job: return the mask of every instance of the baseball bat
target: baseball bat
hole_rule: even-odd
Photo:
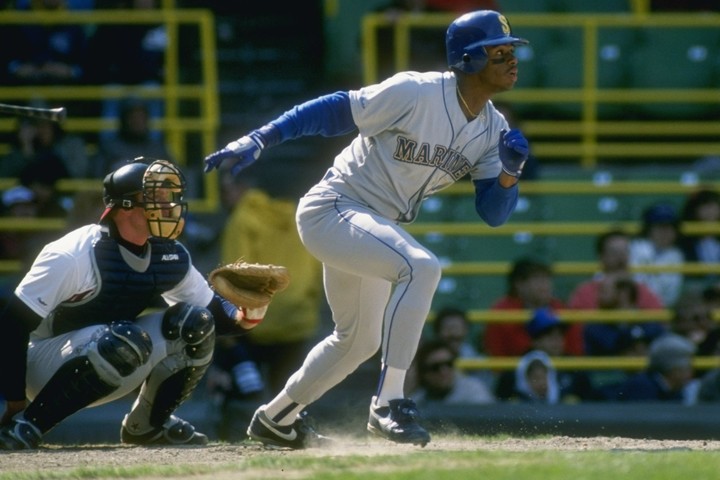
[[[8,114],[16,116],[41,119],[49,120],[55,122],[62,122],[66,116],[66,110],[64,107],[52,108],[36,108],[0,103],[0,113]]]

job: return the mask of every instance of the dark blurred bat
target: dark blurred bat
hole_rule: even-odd
[[[0,113],[23,117],[43,119],[61,123],[66,117],[66,109],[62,107],[50,109],[51,108],[36,108],[0,103]]]

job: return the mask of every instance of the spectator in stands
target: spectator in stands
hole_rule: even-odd
[[[411,393],[411,397],[420,405],[435,403],[447,405],[464,404],[484,404],[493,403],[495,399],[489,387],[475,377],[466,375],[456,367],[455,362],[457,357],[451,347],[443,342],[436,340],[431,340],[420,343],[414,362],[417,370],[418,387]]]
[[[165,26],[161,24],[143,23],[124,24],[116,23],[100,23],[92,36],[89,51],[89,63],[88,79],[90,83],[111,86],[124,85],[147,89],[158,89],[164,81],[165,57],[168,40]],[[139,11],[152,11],[158,8],[158,0],[104,0],[102,7],[108,9],[129,9]],[[119,118],[121,106],[116,98],[103,99],[101,117],[108,119]],[[161,118],[164,111],[162,99],[148,99],[146,103],[150,118],[155,119]],[[154,140],[161,140],[161,131],[151,130],[150,134]],[[100,138],[104,139],[112,135],[112,131],[101,131]]]
[[[561,397],[557,376],[557,372],[549,355],[541,350],[532,350],[521,358],[514,372],[512,372],[515,381],[512,394],[505,400],[531,403],[554,404],[560,403]]]
[[[524,325],[531,339],[530,351],[525,354],[527,358],[525,362],[521,361],[518,370],[505,372],[499,376],[495,391],[497,398],[502,400],[523,399],[527,400],[533,398],[527,389],[532,382],[525,383],[521,380],[531,373],[527,371],[530,367],[530,359],[546,366],[547,384],[557,389],[557,401],[572,403],[580,401],[596,400],[601,397],[595,390],[589,376],[584,372],[572,370],[555,371],[550,361],[554,357],[564,356],[564,339],[568,324],[563,322],[551,309],[542,308],[534,311],[531,319]],[[538,355],[539,351],[548,356],[546,362],[544,356]],[[542,371],[539,364],[535,373]]]
[[[496,301],[491,306],[491,310],[517,310],[524,309],[533,310],[539,308],[548,307],[556,311],[565,307],[564,302],[553,294],[554,287],[552,270],[548,264],[533,258],[523,257],[514,262],[507,277],[507,294]],[[530,339],[523,324],[488,323],[485,329],[483,342],[485,353],[491,356],[518,356],[527,352],[530,346]],[[569,327],[565,334],[565,353],[573,355],[583,355],[582,325],[576,324]]]
[[[87,47],[87,36],[82,25],[59,23],[36,23],[5,26],[0,30],[0,41],[4,47],[0,55],[3,59],[1,72],[3,84],[27,85],[32,84],[50,85],[65,84],[79,84],[85,82],[85,74]],[[31,3],[32,11],[55,12],[63,12],[66,8],[66,0],[36,0]]]
[[[681,217],[682,222],[700,222],[710,225],[717,225],[720,220],[720,192],[706,187],[688,196],[682,208]],[[696,235],[682,234],[681,239],[681,247],[685,256],[685,260],[689,262],[714,263],[720,263],[720,235],[715,234],[703,235]],[[717,277],[712,275],[710,280]]]
[[[66,218],[68,211],[68,206],[58,187],[59,180],[70,177],[61,158],[52,152],[46,151],[35,156],[33,160],[22,169],[19,176],[20,183],[34,192],[38,210],[38,216],[42,218]]]
[[[36,218],[38,215],[37,205],[34,192],[25,186],[19,185],[6,190],[2,194],[3,217],[20,218]],[[25,260],[32,260],[37,252],[28,252],[28,243],[33,232],[9,231],[0,231],[0,258],[4,259]]]
[[[628,353],[628,337],[641,338],[645,341],[650,341],[665,333],[667,329],[665,325],[660,322],[634,322],[628,321],[607,323],[599,322],[587,324],[584,329],[585,352],[589,355],[623,355]],[[638,300],[639,284],[628,275],[613,273],[602,277],[598,282],[597,301],[597,310],[622,310],[631,311],[639,308]]]
[[[673,310],[673,315],[671,323],[671,331],[688,339],[696,346],[696,354],[703,356],[714,356],[720,354],[720,330],[712,315],[711,304],[707,302],[701,292],[691,290],[686,292],[681,296]]]
[[[617,386],[613,399],[626,402],[639,401],[662,401],[684,403],[690,403],[694,400],[689,396],[693,385],[693,358],[695,354],[695,345],[685,337],[672,333],[668,333],[653,341],[650,347],[648,355],[648,366],[644,371],[632,376],[626,381]]]
[[[435,316],[432,326],[433,326],[434,337],[438,340],[442,341],[450,347],[458,358],[478,358],[480,354],[475,347],[474,343],[470,337],[471,333],[471,325],[464,310],[456,307],[446,307],[439,310]]]
[[[591,279],[581,282],[570,295],[569,307],[579,309],[594,309],[599,307],[599,297],[602,285],[602,279],[609,276],[622,277],[631,276],[629,269],[629,260],[631,236],[622,230],[612,229],[601,234],[596,238],[595,247],[595,253],[601,269]],[[662,308],[662,301],[643,283],[637,283],[637,308]]]
[[[147,102],[136,98],[128,98],[123,101],[121,106],[118,129],[113,136],[101,139],[99,145],[99,154],[95,165],[98,177],[102,172],[110,171],[132,159],[142,156],[154,158],[171,159],[172,157],[164,141],[152,138],[150,124],[150,115]]]
[[[63,171],[58,173],[59,178],[71,177],[78,178],[85,178],[88,168],[88,159],[85,142],[80,136],[68,134],[59,123],[48,120],[21,118],[17,120],[17,126],[11,141],[11,151],[0,159],[0,177],[19,177],[23,169],[41,159],[50,157],[59,159],[62,167],[56,166]],[[36,105],[45,107],[44,103]]]
[[[447,344],[453,351],[457,358],[482,358],[486,356],[478,351],[472,338],[472,329],[465,310],[454,307],[447,307],[438,311],[433,322],[433,326],[434,338]],[[489,370],[474,370],[468,374],[476,377],[482,381],[487,385],[492,385],[495,381],[495,373]]]
[[[675,266],[684,264],[684,255],[678,245],[679,239],[679,217],[673,205],[660,203],[651,206],[644,211],[642,221],[642,226],[640,234],[630,242],[630,266]],[[640,272],[634,275],[635,280],[645,284],[661,299],[665,307],[672,307],[678,299],[683,287],[683,275],[679,272],[645,273]]]

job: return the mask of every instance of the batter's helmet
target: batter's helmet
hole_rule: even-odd
[[[525,45],[530,42],[525,39],[513,36],[509,23],[505,16],[495,11],[489,10],[481,10],[462,15],[451,23],[446,32],[446,49],[448,66],[453,69],[457,69],[466,73],[474,73],[480,71],[487,62],[488,56],[485,47],[507,44],[520,45]]]

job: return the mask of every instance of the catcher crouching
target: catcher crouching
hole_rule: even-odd
[[[211,363],[216,335],[241,335],[260,324],[274,293],[287,286],[287,272],[281,267],[256,265],[251,269],[238,267],[242,262],[217,269],[211,278],[223,278],[212,287],[192,263],[189,252],[177,238],[183,229],[188,206],[183,197],[186,185],[182,172],[170,161],[140,158],[108,174],[103,181],[105,209],[98,224],[85,225],[46,245],[8,300],[6,308],[0,313],[3,334],[0,338],[0,363],[7,366],[0,373],[0,397],[6,398],[6,409],[0,421],[0,450],[37,449],[44,434],[66,418],[81,409],[111,402],[139,389],[138,396],[120,425],[120,441],[137,445],[204,445],[209,438],[173,413],[193,392]]]

